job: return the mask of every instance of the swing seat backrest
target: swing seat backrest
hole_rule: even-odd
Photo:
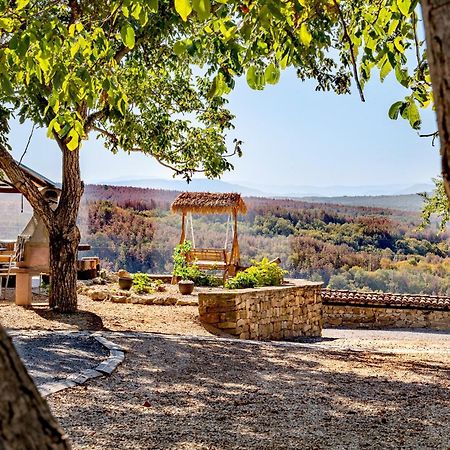
[[[203,268],[206,269],[214,267],[217,267],[218,271],[219,269],[225,270],[229,263],[229,253],[224,249],[192,249],[189,254],[189,260],[195,265],[201,269]]]

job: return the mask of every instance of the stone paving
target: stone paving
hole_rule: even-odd
[[[21,331],[10,331],[9,333],[17,350],[29,373],[44,397],[67,388],[82,384],[90,379],[111,374],[124,359],[124,353],[121,347],[106,339],[98,333],[78,332]]]

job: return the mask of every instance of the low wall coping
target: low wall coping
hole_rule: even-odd
[[[312,282],[307,280],[301,279],[286,279],[284,284],[277,286],[271,286],[251,288],[239,289],[228,289],[224,288],[219,290],[215,289],[210,292],[199,292],[199,298],[203,296],[209,296],[209,295],[225,297],[232,296],[239,294],[273,291],[295,289],[303,287],[308,288],[320,288],[324,284],[321,282]]]

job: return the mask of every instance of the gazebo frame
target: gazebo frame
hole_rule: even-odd
[[[174,201],[171,206],[171,211],[175,213],[180,213],[182,218],[181,229],[180,244],[184,243],[186,239],[186,218],[188,213],[203,214],[230,214],[233,218],[233,238],[231,251],[227,263],[227,271],[229,275],[233,275],[240,264],[240,255],[237,226],[237,217],[239,213],[243,214],[247,214],[247,206],[239,193],[220,193],[198,192],[182,192]]]

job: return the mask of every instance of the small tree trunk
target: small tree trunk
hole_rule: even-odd
[[[80,239],[80,233],[76,225],[67,227],[59,224],[52,226],[49,232],[50,244],[50,265],[51,285],[49,297],[49,306],[63,312],[74,312],[77,308],[77,252]]]
[[[422,0],[423,17],[425,26],[427,46],[427,55],[433,88],[434,102],[436,107],[438,128],[441,147],[442,167],[442,172],[446,194],[450,203],[450,81],[450,2],[447,0]]]
[[[66,450],[71,448],[66,436],[52,415],[46,402],[40,395],[35,385],[29,376],[9,338],[0,325],[0,450]]]
[[[77,220],[80,203],[84,188],[80,173],[79,158],[79,150],[69,151],[63,141],[58,141],[63,154],[62,191],[58,206],[48,227],[50,243],[50,275],[51,279],[49,304],[51,308],[55,308],[62,312],[74,312],[77,308],[77,251],[80,240],[80,234],[77,224]]]

